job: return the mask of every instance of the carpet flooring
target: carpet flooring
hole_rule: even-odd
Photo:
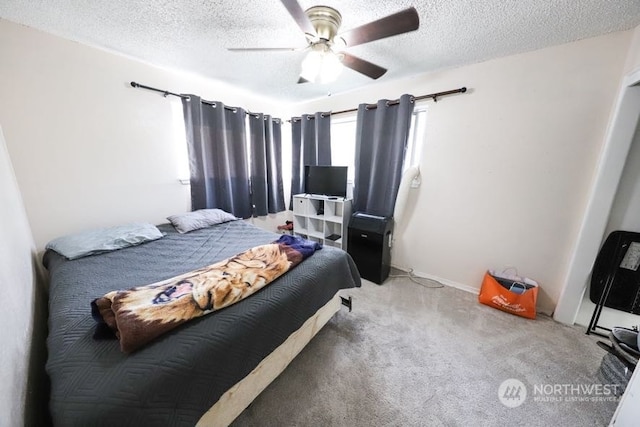
[[[233,426],[591,426],[603,426],[609,423],[617,404],[607,392],[618,391],[602,376],[599,368],[605,352],[596,346],[596,338],[584,334],[583,328],[562,325],[545,316],[532,320],[523,319],[479,304],[475,295],[449,287],[428,289],[405,278],[392,278],[380,286],[364,281],[362,288],[341,292],[354,298],[352,313],[343,307],[273,383],[234,421]],[[517,379],[525,386],[527,395],[516,393],[516,388],[500,390],[506,403],[521,402],[517,407],[505,406],[499,398],[500,384],[509,379]],[[601,389],[575,391],[580,387],[588,387],[594,384],[606,384]]]

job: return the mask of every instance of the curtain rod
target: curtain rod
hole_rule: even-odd
[[[436,103],[440,97],[461,93],[465,93],[467,90],[466,86],[461,88],[418,96],[417,97],[411,96],[411,102],[413,102],[425,99],[431,99]],[[334,112],[327,113],[332,116],[335,115],[348,113],[357,112],[359,108],[354,108],[350,109],[342,110]],[[387,106],[399,104],[400,99],[393,100],[387,101]],[[366,109],[377,109],[377,104],[366,104]],[[294,121],[301,120],[301,117],[293,117],[292,119],[286,121]],[[309,119],[314,119],[314,116],[308,116]],[[321,117],[324,117],[323,113],[321,113]]]
[[[175,93],[169,91],[156,88],[140,84],[131,80],[130,85],[134,88],[139,88],[157,92],[162,93],[165,98],[168,96],[173,96],[177,97],[188,100],[189,96]],[[216,104],[215,102],[203,100],[201,98],[201,103],[208,105],[215,106]],[[259,114],[248,111],[245,111],[245,114],[255,117],[259,117]],[[224,108],[231,111],[236,112],[238,108],[230,107],[225,105]],[[282,119],[276,118],[272,119],[279,121]]]
[[[425,99],[431,99],[436,103],[440,97],[461,93],[465,93],[467,90],[466,86],[461,88],[418,96],[416,97],[411,97],[412,102],[413,102]],[[168,91],[144,85],[131,81],[130,85],[135,88],[139,88],[162,93],[165,98],[170,95],[182,98],[189,98],[188,96],[175,93]],[[359,108],[354,108],[333,112],[329,112],[330,115],[334,115],[357,112]],[[201,102],[207,105],[215,106],[217,104],[211,101],[201,100]],[[394,105],[399,103],[399,99],[395,100],[387,101],[387,105]],[[367,104],[366,109],[373,109],[377,108],[377,104]],[[258,114],[247,111],[245,113],[254,117],[258,117]],[[300,120],[302,117],[293,117],[291,120],[287,120],[288,122]],[[224,108],[235,112],[237,108],[226,106]],[[309,119],[313,119],[313,116],[308,116]]]

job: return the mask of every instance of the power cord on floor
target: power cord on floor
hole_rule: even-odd
[[[389,277],[392,278],[409,278],[410,281],[419,285],[426,288],[431,289],[443,288],[445,286],[436,280],[422,277],[415,275],[413,271],[413,268],[409,268],[406,274],[390,274]],[[425,280],[428,282],[432,283],[432,286],[419,280],[420,279]],[[397,270],[404,271],[399,269]]]

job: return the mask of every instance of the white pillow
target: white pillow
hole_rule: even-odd
[[[136,245],[161,238],[165,235],[157,229],[154,225],[147,223],[133,223],[114,227],[89,230],[57,238],[49,242],[45,248],[53,250],[71,260],[95,254],[112,251]]]
[[[202,209],[196,211],[169,216],[167,218],[180,234],[222,223],[240,219],[233,215],[220,209]]]

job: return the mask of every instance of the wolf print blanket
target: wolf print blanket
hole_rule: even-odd
[[[317,243],[288,235],[282,235],[278,240],[268,244],[255,247],[224,260],[194,271],[155,283],[126,290],[112,291],[92,302],[92,313],[99,327],[108,327],[120,341],[121,351],[128,353],[134,351],[164,333],[189,320],[205,315],[233,304],[251,295],[273,281],[321,248]]]

